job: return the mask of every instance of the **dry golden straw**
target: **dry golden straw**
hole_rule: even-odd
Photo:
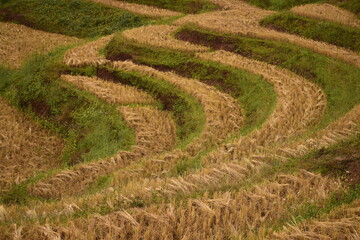
[[[61,154],[65,143],[58,137],[53,135],[41,128],[38,124],[34,123],[25,117],[19,112],[8,105],[4,100],[0,98],[0,157],[1,161],[0,166],[0,193],[3,193],[7,191],[15,184],[19,184],[35,173],[39,171],[43,172],[52,168],[58,167],[61,163]],[[1,208],[0,210],[0,220],[1,218]]]
[[[329,4],[305,4],[307,5],[303,5],[297,6],[291,9],[291,11],[299,15],[315,18],[327,20],[337,22],[346,25],[354,27],[360,28],[360,20],[353,14],[343,9],[341,9],[333,5]]]
[[[100,65],[105,63],[109,61],[105,59],[105,57],[100,55],[100,50],[106,46],[113,37],[113,35],[109,35],[98,39],[98,40],[87,43],[74,48],[67,51],[64,57],[64,63],[70,66],[74,66],[99,65]]]
[[[21,25],[10,23],[0,22],[0,64],[7,65],[12,68],[16,68],[20,67],[23,62],[37,52],[47,52],[56,48],[61,45],[72,44],[80,41],[79,39],[58,34],[50,33],[32,29]]]

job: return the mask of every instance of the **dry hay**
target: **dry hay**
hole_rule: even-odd
[[[134,103],[141,104],[152,104],[156,102],[149,94],[134,87],[129,86],[111,82],[107,81],[95,77],[89,78],[91,77],[80,76],[62,75],[61,79],[65,81],[69,82],[73,84],[79,88],[89,91],[93,93],[100,98],[110,103],[125,104],[130,104]]]
[[[100,50],[106,46],[110,41],[113,37],[113,35],[109,35],[98,39],[79,46],[71,49],[65,53],[63,61],[64,61],[64,63],[70,66],[75,66],[100,65],[105,63],[109,61],[104,57],[100,55]]]
[[[357,105],[343,117],[330,124],[325,128],[315,133],[315,135],[309,138],[287,145],[283,147],[279,147],[277,154],[284,155],[288,157],[297,157],[302,156],[309,152],[313,150],[325,148],[340,143],[341,141],[345,141],[356,135],[360,133],[360,105]]]
[[[299,15],[315,18],[327,20],[337,22],[346,25],[360,28],[360,20],[354,14],[343,9],[341,9],[337,7],[330,4],[307,4],[305,5],[297,6],[291,9],[291,11]]]
[[[61,45],[71,44],[75,43],[79,41],[79,39],[58,34],[50,33],[32,29],[21,25],[10,23],[0,22],[0,64],[4,65],[8,65],[9,67],[16,68],[20,67],[23,62],[37,52],[49,51]]]
[[[292,239],[297,240],[314,239],[323,240],[329,240],[333,239],[342,240],[355,240],[360,239],[360,201],[356,199],[355,203],[351,204],[353,206],[346,206],[336,210],[329,214],[329,215],[318,220],[314,220],[302,223],[298,223],[288,224],[282,231],[275,233],[271,234],[267,239],[282,240]]]
[[[130,125],[135,128],[136,136],[136,145],[132,147],[132,151],[120,151],[113,157],[92,163],[79,164],[72,169],[62,171],[47,179],[40,181],[35,185],[28,189],[33,195],[45,197],[59,198],[79,193],[85,189],[99,177],[105,175],[128,165],[132,162],[137,161],[145,155],[150,156],[156,153],[171,149],[174,145],[176,140],[174,123],[172,119],[167,113],[154,109],[146,107],[139,107],[135,108],[125,107],[120,107],[119,111]],[[68,188],[69,184],[73,187]]]
[[[220,32],[245,35],[245,36],[283,41],[298,45],[302,47],[310,49],[315,52],[339,59],[356,66],[360,68],[360,55],[349,50],[325,43],[303,38],[299,36],[273,30],[260,26],[259,21],[267,16],[271,15],[273,12],[256,8],[249,6],[245,3],[242,3],[242,7],[234,10],[220,11],[213,12],[195,15],[188,15],[175,21],[175,24],[182,25],[189,23],[195,24],[203,28],[209,29]],[[156,39],[151,41],[156,42]],[[158,37],[160,40],[161,36]]]
[[[81,219],[71,221],[64,226],[46,224],[45,226],[37,225],[24,227],[21,233],[22,237],[34,236],[38,239],[46,239],[46,235],[61,236],[65,239],[170,239],[222,239],[235,235],[239,237],[260,229],[266,224],[282,219],[287,213],[287,209],[296,205],[300,205],[309,201],[321,202],[328,197],[330,193],[343,189],[336,179],[325,178],[309,172],[303,171],[295,175],[278,175],[275,181],[267,182],[257,185],[251,190],[245,190],[238,192],[216,192],[210,198],[206,192],[200,199],[188,199],[177,204],[173,202],[169,204],[160,204],[141,209],[136,208],[114,212],[103,216],[97,214]]]
[[[171,117],[167,112],[147,107],[137,107],[133,108],[127,107],[120,107],[119,112],[123,115],[125,119],[131,127],[135,129],[136,133],[136,140],[137,146],[132,148],[134,152],[139,152],[143,155],[151,155],[155,153],[159,153],[166,150],[170,150],[175,144],[176,136],[175,129],[175,125]]]
[[[1,161],[0,166],[0,192],[2,193],[9,190],[14,184],[19,184],[31,176],[38,171],[44,172],[46,170],[57,167],[61,164],[60,158],[64,144],[62,140],[46,131],[36,124],[23,116],[19,112],[8,105],[4,100],[0,99],[0,157]]]
[[[173,35],[177,28],[178,27],[167,25],[151,25],[149,26],[144,26],[124,31],[122,34],[122,36],[129,40],[140,43],[153,46],[185,51],[206,51],[211,49],[206,47],[193,44],[183,41],[175,39]]]
[[[165,9],[158,8],[151,6],[137,4],[114,0],[91,0],[91,1],[102,4],[108,5],[117,8],[124,9],[130,12],[142,15],[153,17],[171,17],[176,16],[181,14],[181,13]]]

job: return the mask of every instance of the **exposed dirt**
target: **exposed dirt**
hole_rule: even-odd
[[[111,61],[121,61],[132,60],[133,58],[134,57],[130,54],[125,53],[121,52],[123,53],[113,54],[106,56],[106,60],[107,59]]]
[[[27,20],[25,17],[18,14],[12,11],[10,10],[12,9],[3,8],[5,9],[0,9],[0,19],[3,21],[12,22],[24,25],[30,28],[35,29],[36,29],[36,27],[32,22]]]
[[[37,114],[35,115],[41,116],[45,116],[45,117],[49,115],[50,113],[50,108],[46,102],[42,101],[31,101],[30,104],[32,108],[32,110]]]
[[[318,156],[314,158],[314,162],[315,161],[322,164],[320,165],[323,166],[323,171],[328,174],[339,176],[348,184],[360,184],[360,137],[359,141],[349,146],[346,146],[339,149],[334,150],[329,153],[321,154],[321,151]]]
[[[233,52],[237,49],[236,45],[232,42],[231,37],[227,38],[226,38],[219,36],[213,36],[204,34],[197,31],[187,30],[189,29],[185,29],[182,31],[178,32],[175,36],[177,39],[195,44],[202,45],[213,48],[219,50],[223,50]],[[211,37],[211,41],[207,40],[208,37]],[[233,40],[235,40],[234,37]]]

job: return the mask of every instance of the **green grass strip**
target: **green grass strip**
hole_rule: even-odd
[[[1,5],[0,6],[0,21],[9,21],[25,25],[32,28],[50,32],[73,36],[81,38],[107,35],[120,30],[140,26],[148,22],[148,20],[139,16],[122,10],[109,7],[89,1],[81,0],[13,0]]]
[[[127,41],[120,36],[116,36],[106,47],[106,58],[113,60],[131,60],[136,63],[152,67],[162,71],[172,71],[179,75],[189,78],[198,79],[207,84],[215,86],[219,90],[228,94],[238,100],[245,117],[245,123],[241,133],[245,134],[258,127],[265,121],[272,111],[276,101],[276,94],[271,85],[264,80],[259,76],[240,70],[236,70],[230,67],[213,62],[203,60],[196,58],[193,54],[170,50],[146,46],[139,44]]]
[[[298,16],[293,13],[289,12],[282,12],[270,16],[266,18],[261,21],[261,25],[268,28],[274,29],[278,31],[285,32],[298,35],[302,37],[324,42],[349,49],[353,51],[360,52],[360,29],[343,25],[335,22],[314,19],[302,16]]]
[[[187,26],[177,33],[176,37],[197,44],[208,46],[217,49],[221,49],[233,52],[249,58],[275,65],[289,70],[313,82],[322,88],[327,98],[327,108],[324,116],[318,127],[323,127],[342,116],[349,111],[356,105],[360,103],[360,70],[354,66],[344,63],[338,60],[327,57],[289,43],[270,40],[265,40],[254,38],[221,34],[199,29],[195,27]]]
[[[123,0],[126,2],[154,6],[160,8],[162,8],[176,11],[186,13],[198,13],[207,11],[214,10],[218,7],[209,0],[179,0],[175,1],[169,0]]]
[[[247,0],[247,2],[258,7],[266,9],[277,10],[282,10],[289,9],[296,6],[300,5],[316,3],[327,3],[332,4],[341,8],[343,8],[355,14],[360,18],[360,1],[354,0]]]

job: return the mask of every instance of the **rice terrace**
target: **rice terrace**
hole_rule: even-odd
[[[73,0],[0,0],[0,240],[98,240],[102,239],[145,240],[220,240],[226,239],[251,240],[360,240],[360,0]]]

